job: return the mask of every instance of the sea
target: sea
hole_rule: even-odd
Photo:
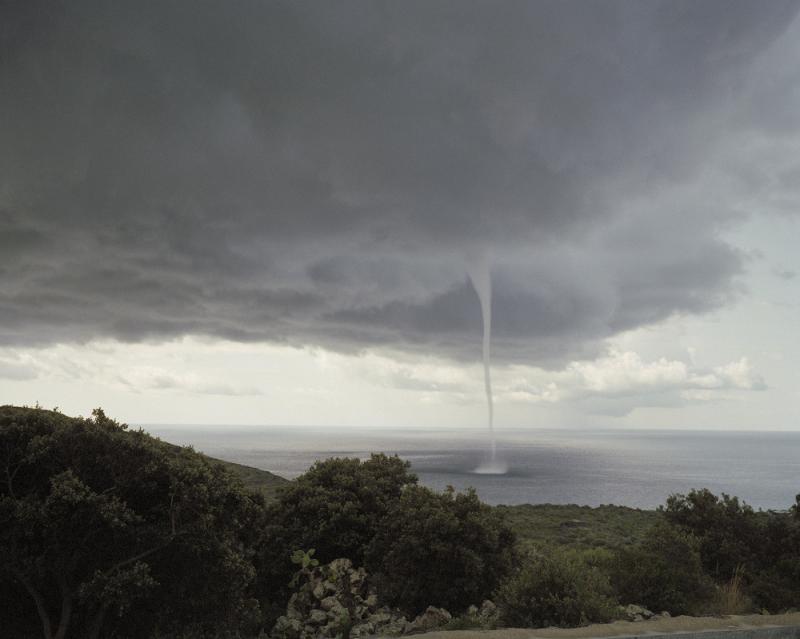
[[[475,472],[488,464],[490,444],[486,431],[455,430],[286,427],[141,425],[147,431],[173,444],[189,445],[210,456],[267,470],[289,479],[297,478],[316,461],[331,457],[369,458],[370,453],[381,452],[407,459],[422,484],[438,490],[451,486],[459,490],[474,487],[481,499],[490,504],[573,504],[593,506],[612,504],[649,509],[662,505],[671,493],[685,493],[694,488],[708,488],[718,494],[735,495],[757,509],[785,510],[791,506],[800,490],[800,432],[689,431],[685,430],[516,429],[497,432],[497,463],[508,469],[500,475]]]

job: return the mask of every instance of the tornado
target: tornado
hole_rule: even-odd
[[[488,426],[490,441],[490,457],[488,462],[478,467],[474,472],[484,474],[504,474],[507,469],[505,464],[497,463],[497,453],[496,438],[494,428],[494,418],[493,397],[491,377],[491,344],[492,310],[492,286],[490,266],[488,259],[483,259],[468,269],[468,274],[473,287],[477,294],[481,308],[483,331],[482,351],[484,374],[484,383],[488,415]]]

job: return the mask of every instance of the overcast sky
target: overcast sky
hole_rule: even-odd
[[[493,363],[497,425],[800,429],[800,339],[800,22],[798,1],[542,2],[413,1],[303,2],[234,1],[66,2],[33,1],[0,3],[0,403],[34,403],[84,415],[99,404],[120,420],[138,423],[322,424],[468,426],[485,420],[481,355],[481,310],[467,272],[489,263],[493,288]]]

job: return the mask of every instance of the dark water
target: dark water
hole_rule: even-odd
[[[484,432],[423,431],[418,429],[394,430],[226,427],[146,426],[147,430],[169,442],[191,446],[212,456],[268,470],[291,479],[305,471],[315,460],[333,456],[367,457],[371,451],[397,454],[409,461],[423,484],[440,490],[450,484],[458,489],[474,486],[481,498],[491,504],[548,503],[594,505],[610,503],[650,509],[663,503],[668,494],[702,487],[739,496],[758,509],[787,509],[800,491],[800,433],[600,430],[517,430],[498,433],[498,457],[509,466],[505,475],[481,475],[473,472],[487,457],[488,443]]]

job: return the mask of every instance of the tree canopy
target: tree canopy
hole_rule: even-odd
[[[10,636],[31,637],[35,631],[47,639],[110,637],[173,636],[216,636],[258,620],[258,605],[248,592],[255,573],[251,561],[254,534],[261,526],[264,510],[257,496],[245,493],[229,473],[192,450],[169,446],[140,431],[132,431],[96,410],[90,419],[70,418],[52,411],[0,406],[0,589],[19,606],[11,617],[0,621]],[[10,616],[10,607],[4,607],[3,617]],[[38,620],[38,631],[28,620]]]

